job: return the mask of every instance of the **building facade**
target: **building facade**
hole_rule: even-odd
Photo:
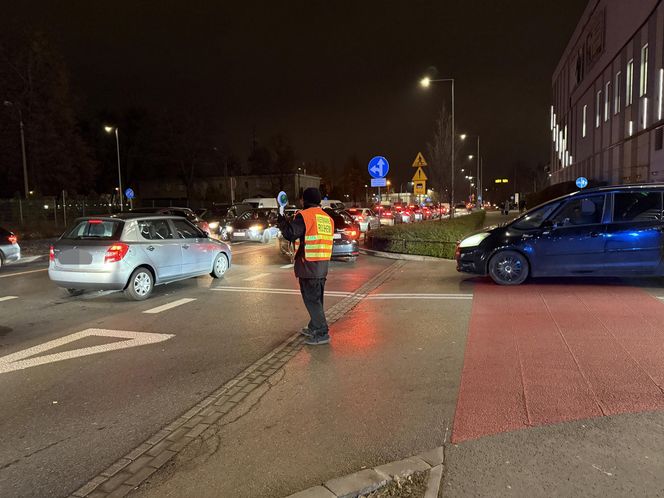
[[[664,151],[663,147],[664,119],[664,3],[660,0],[590,0],[554,73],[552,83],[553,95],[550,119],[551,139],[551,182],[556,183],[574,180],[580,176],[610,184],[619,184],[664,181]]]
[[[212,202],[239,202],[246,198],[261,197],[276,197],[279,191],[284,190],[293,202],[300,197],[304,189],[311,187],[320,188],[321,177],[297,173],[285,173],[287,174],[251,175],[228,177],[209,177],[195,180],[188,193],[182,181],[166,178],[141,181],[138,190],[138,198],[146,205],[182,205],[195,206],[208,204]]]

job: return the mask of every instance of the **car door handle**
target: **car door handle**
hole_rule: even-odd
[[[154,251],[155,247],[151,245],[147,247],[147,250],[152,251]]]
[[[189,249],[190,245],[188,244],[183,244],[183,249]]]
[[[531,234],[523,234],[523,236],[522,237],[526,239],[531,238],[534,236]]]
[[[590,235],[591,237],[595,238],[600,236],[600,233],[598,232],[591,232]]]

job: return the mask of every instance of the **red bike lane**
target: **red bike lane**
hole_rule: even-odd
[[[499,287],[487,282],[476,284],[452,439],[454,443],[525,428],[602,416],[664,409],[664,304],[641,289],[627,286],[579,284],[533,284],[516,287]]]

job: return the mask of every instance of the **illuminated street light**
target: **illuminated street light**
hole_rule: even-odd
[[[430,86],[431,80],[429,77],[425,77],[421,79],[420,84],[422,87],[427,88]]]
[[[117,156],[118,174],[118,182],[119,188],[117,189],[119,194],[120,210],[123,211],[123,200],[121,172],[120,154],[119,145],[119,140],[118,129],[119,128],[107,125],[103,128],[109,134],[113,132],[115,133],[116,141]]]
[[[472,155],[468,155],[468,159],[471,160],[475,157],[475,156],[471,154]]]
[[[461,140],[465,140],[467,136],[467,134],[461,134],[460,137]]]

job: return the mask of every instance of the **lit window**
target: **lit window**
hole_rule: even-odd
[[[629,122],[628,131],[629,136],[632,136],[633,134],[633,121],[630,120]]]
[[[582,137],[585,138],[587,133],[586,125],[587,121],[587,105],[583,105],[582,120]]]
[[[659,77],[658,100],[658,120],[662,119],[663,104],[662,100],[664,95],[663,96],[664,90],[664,69],[659,69]]]
[[[616,73],[614,87],[614,114],[618,114],[620,112],[621,102],[621,73],[620,71]]]
[[[630,106],[632,104],[633,100],[633,58],[627,63],[626,78],[626,106]]]
[[[647,126],[648,103],[648,98],[647,97],[643,99],[643,111],[642,115],[643,119],[642,124],[642,129],[645,129]]]
[[[607,122],[610,114],[610,97],[611,93],[610,92],[611,82],[607,82],[605,85],[604,107],[604,121]]]
[[[602,92],[601,90],[597,92],[596,97],[596,114],[595,125],[598,129],[601,123],[601,108],[602,96]]]
[[[647,93],[648,64],[648,44],[645,44],[641,50],[641,55],[640,78],[640,85],[639,96],[642,97]]]

